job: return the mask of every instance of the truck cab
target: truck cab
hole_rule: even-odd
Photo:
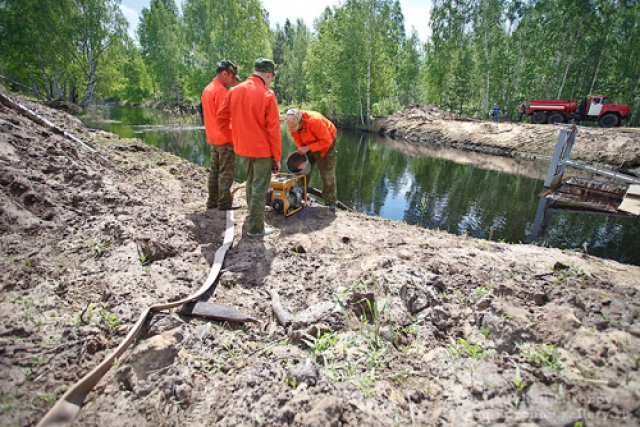
[[[595,117],[599,117],[603,108],[603,104],[605,103],[606,97],[600,96],[594,96],[590,98],[588,105],[588,109],[586,113],[587,116]]]

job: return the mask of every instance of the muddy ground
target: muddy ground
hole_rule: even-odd
[[[266,217],[278,232],[261,240],[246,237],[246,208],[235,212],[235,239],[215,290],[207,294],[208,300],[232,305],[260,322],[239,324],[186,316],[175,310],[154,314],[144,334],[89,395],[75,425],[84,426],[395,426],[559,425],[628,426],[640,424],[640,268],[576,252],[479,240],[344,211],[333,214],[318,202],[287,218],[270,212]],[[205,210],[207,171],[142,143],[102,132],[89,133],[76,118],[11,94],[11,96],[97,149],[93,153],[0,105],[0,309],[3,315],[0,330],[0,425],[34,426],[62,393],[114,349],[145,306],[190,295],[204,283],[225,228],[225,213]],[[627,158],[628,130],[620,128],[615,147],[598,155],[600,160]],[[273,314],[270,291],[277,292],[293,323],[284,328]],[[487,123],[478,125],[494,128],[516,125]],[[246,207],[242,189],[235,200]],[[548,154],[536,145],[531,154]],[[616,130],[595,130],[609,136]],[[546,133],[544,125],[530,131]],[[526,153],[524,141],[516,149]],[[637,160],[638,146],[630,147]]]

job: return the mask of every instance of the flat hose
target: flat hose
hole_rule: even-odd
[[[38,423],[36,427],[55,427],[70,426],[82,408],[85,398],[113,365],[116,359],[126,351],[138,336],[150,313],[173,308],[195,301],[205,293],[215,282],[221,270],[226,253],[233,243],[234,231],[233,211],[229,210],[226,214],[226,228],[224,240],[222,246],[216,251],[214,261],[209,274],[205,282],[197,292],[183,299],[169,303],[152,305],[143,311],[138,320],[118,347],[105,359],[89,373],[67,390],[64,394]],[[234,193],[239,189],[235,188]]]

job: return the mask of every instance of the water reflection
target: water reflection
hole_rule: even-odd
[[[365,213],[458,234],[466,233],[474,237],[487,239],[493,227],[493,239],[513,243],[534,241],[552,247],[582,250],[586,242],[590,254],[640,266],[640,225],[637,219],[559,211],[547,212],[545,226],[536,223],[536,214],[540,209],[540,196],[548,163],[497,157],[442,147],[416,147],[406,142],[380,138],[376,135],[339,131],[336,142],[338,162],[337,176],[338,198],[345,204]],[[85,120],[87,126],[108,130],[126,137],[137,137],[165,151],[170,152],[208,168],[210,151],[199,117],[193,116],[187,126],[166,126],[172,119],[167,113],[148,109],[119,107],[97,110],[100,120]],[[296,149],[293,141],[283,125],[283,158]],[[319,173],[314,169],[310,185],[321,189]],[[235,180],[243,181],[247,176],[238,161]],[[120,123],[109,123],[104,121],[114,120]]]

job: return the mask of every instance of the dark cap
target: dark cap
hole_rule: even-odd
[[[276,73],[275,72],[275,66],[273,62],[269,59],[262,58],[258,58],[254,63],[254,70],[260,72]]]
[[[240,79],[238,75],[238,69],[236,65],[232,62],[228,60],[222,60],[217,64],[216,73],[219,73],[223,71],[227,71],[233,74],[236,80],[240,81]]]

